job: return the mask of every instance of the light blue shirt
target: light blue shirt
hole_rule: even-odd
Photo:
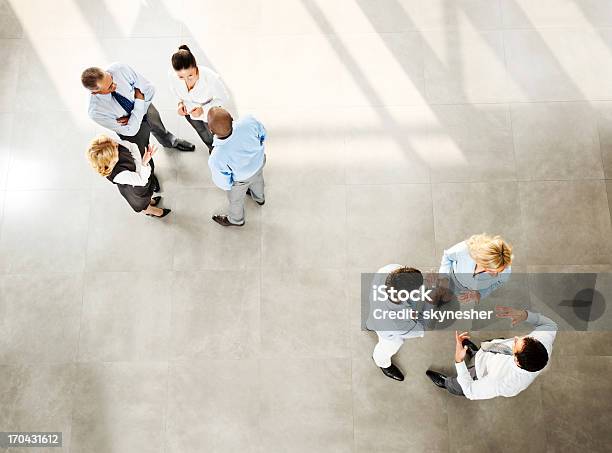
[[[226,191],[230,190],[236,181],[245,181],[260,170],[264,163],[264,144],[266,133],[264,126],[251,115],[246,115],[234,121],[232,134],[224,139],[220,139],[215,136],[213,142],[213,152],[209,158],[208,163],[212,175],[212,179],[216,186]]]
[[[448,274],[466,288],[479,292],[482,300],[488,296],[495,290],[503,285],[509,279],[511,272],[511,267],[509,266],[501,273],[494,275],[484,272],[474,275],[476,263],[470,255],[467,243],[463,241],[444,251],[444,253],[439,270],[439,274]]]
[[[112,77],[117,86],[116,91],[127,99],[135,102],[134,108],[126,125],[118,124],[117,119],[128,114],[110,94],[91,94],[88,112],[91,119],[100,125],[124,136],[135,136],[140,128],[142,120],[155,93],[155,87],[146,79],[127,65],[120,63],[113,63],[106,70]],[[134,93],[136,87],[144,94],[144,100],[135,99]]]

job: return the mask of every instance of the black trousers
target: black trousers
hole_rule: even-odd
[[[150,141],[151,132],[161,145],[165,147],[174,147],[177,141],[176,137],[165,128],[158,111],[153,104],[149,104],[146,115],[143,120],[140,128],[136,135],[132,136],[126,136],[119,134],[121,138],[129,142],[136,144],[139,148],[141,155],[143,155]]]
[[[202,140],[209,150],[209,154],[212,152],[213,136],[208,126],[208,123],[204,121],[191,118],[190,115],[186,115],[185,118],[189,123],[196,131]]]

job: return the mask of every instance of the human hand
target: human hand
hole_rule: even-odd
[[[512,327],[526,320],[528,315],[526,310],[521,310],[515,309],[511,307],[505,306],[495,306],[496,314],[496,318],[511,318],[512,322]]]
[[[193,117],[199,117],[203,114],[203,110],[201,107],[197,107],[193,109],[192,109],[189,114]]]
[[[186,108],[183,102],[180,102],[178,105],[178,114],[181,116],[186,116],[188,113]]]
[[[455,362],[458,363],[463,362],[465,358],[468,347],[463,345],[463,341],[470,338],[468,332],[464,332],[460,334],[455,330],[456,345],[455,354]]]
[[[468,303],[474,301],[478,304],[480,300],[480,293],[477,291],[464,291],[459,294],[458,297],[459,302],[464,303]]]
[[[130,115],[125,115],[127,116],[124,116],[117,118],[117,122],[122,125],[127,125],[129,121]]]
[[[143,156],[143,157],[142,161],[143,165],[147,165],[153,156],[157,151],[157,148],[153,145],[149,144]]]
[[[142,92],[137,88],[135,88],[134,91],[134,95],[135,99],[137,99],[144,100],[144,96]]]

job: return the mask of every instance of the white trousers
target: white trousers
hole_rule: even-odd
[[[377,366],[384,368],[388,368],[391,364],[391,360],[392,356],[398,352],[404,341],[404,339],[400,338],[389,339],[383,338],[377,333],[379,340],[373,351],[373,358]]]

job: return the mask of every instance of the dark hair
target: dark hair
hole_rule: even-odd
[[[389,273],[385,281],[385,285],[387,286],[387,291],[389,295],[389,301],[396,303],[400,303],[400,301],[393,300],[389,291],[392,287],[396,291],[402,291],[400,290],[411,291],[417,289],[423,284],[423,277],[421,272],[417,269],[409,267],[403,267]]]
[[[175,71],[192,68],[197,66],[196,60],[194,56],[187,45],[180,45],[178,51],[172,55],[172,66]]]
[[[548,353],[544,345],[539,341],[530,337],[525,337],[523,340],[523,346],[522,351],[515,354],[518,364],[521,368],[531,372],[536,372],[542,370],[546,365],[548,361]]]

